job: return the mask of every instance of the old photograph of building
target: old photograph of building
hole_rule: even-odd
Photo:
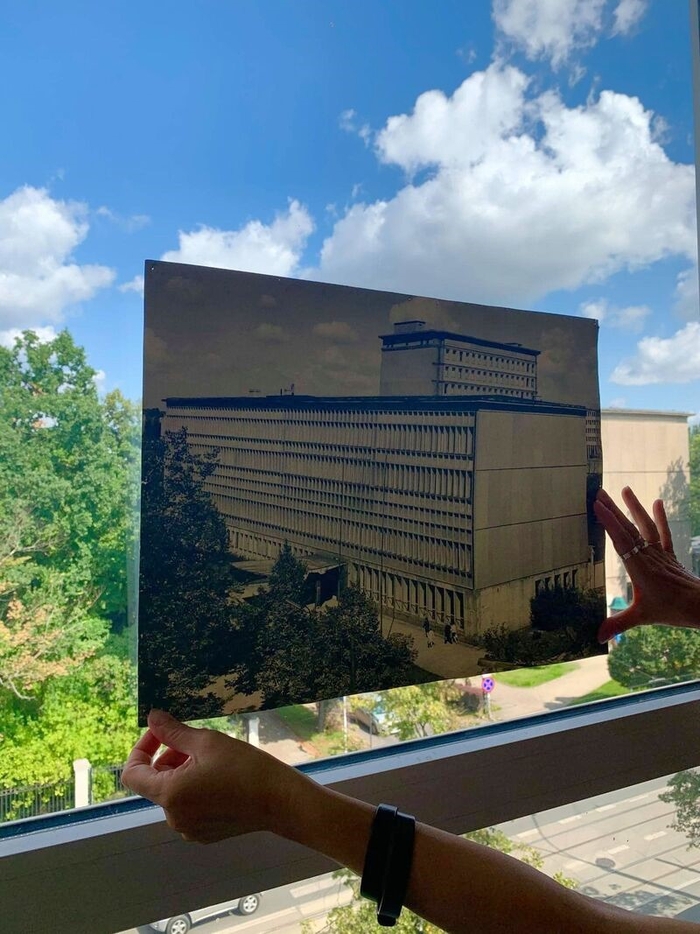
[[[603,539],[590,510],[602,471],[595,321],[211,269],[155,262],[147,263],[139,661],[141,713],[157,703],[186,718],[256,709],[587,655],[599,650],[594,634],[605,613]]]

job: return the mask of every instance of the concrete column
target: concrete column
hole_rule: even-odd
[[[91,765],[88,759],[82,758],[73,761],[73,766],[75,782],[74,789],[74,806],[77,808],[86,806],[90,804],[90,781]]]
[[[259,717],[254,715],[250,715],[246,717],[246,739],[249,744],[259,748],[260,747],[259,732]]]

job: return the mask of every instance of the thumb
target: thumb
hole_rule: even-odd
[[[643,620],[641,618],[637,607],[633,604],[631,607],[613,616],[608,617],[602,624],[598,632],[598,641],[602,643],[606,642],[612,639],[617,635],[642,624]]]
[[[178,751],[191,754],[196,750],[202,731],[185,725],[163,710],[151,710],[148,716],[148,725],[150,730],[160,743]]]

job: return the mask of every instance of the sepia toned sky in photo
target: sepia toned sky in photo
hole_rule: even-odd
[[[296,394],[341,396],[378,394],[382,334],[392,333],[394,321],[424,320],[428,326],[483,339],[520,344],[538,351],[538,391],[542,400],[598,407],[596,345],[598,326],[595,320],[462,303],[297,280],[163,262],[146,263],[146,304],[144,406],[160,408],[166,396],[246,396],[252,391],[266,395],[294,388]]]

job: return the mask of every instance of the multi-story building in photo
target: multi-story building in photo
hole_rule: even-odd
[[[252,558],[274,559],[285,540],[314,567],[345,567],[348,582],[359,586],[390,612],[440,622],[454,620],[466,636],[498,624],[520,627],[529,621],[529,601],[539,588],[553,585],[593,587],[595,574],[588,541],[585,496],[588,469],[585,407],[552,404],[524,398],[473,398],[431,395],[336,398],[289,396],[226,398],[168,398],[162,428],[169,432],[185,427],[194,450],[219,449],[219,467],[206,486],[227,524],[233,552]]]
[[[514,399],[537,400],[537,359],[540,352],[515,343],[501,343],[434,329],[427,329],[423,320],[395,322],[393,334],[382,336],[382,352],[380,386],[380,395],[387,396],[419,395],[432,396],[496,395]]]

